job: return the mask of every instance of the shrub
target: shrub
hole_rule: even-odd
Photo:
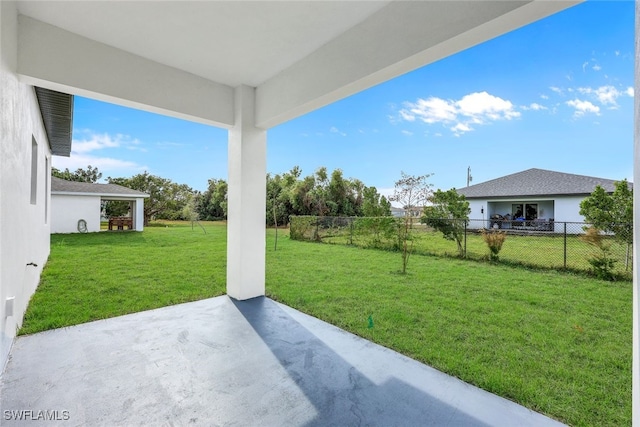
[[[490,251],[490,257],[491,261],[499,261],[499,253],[506,238],[506,233],[501,231],[490,231],[482,230],[482,234],[484,242],[486,243]]]
[[[292,216],[290,219],[290,238],[293,240],[308,240],[307,234],[310,230],[314,230],[314,238],[317,233],[315,232],[317,225],[317,218],[313,216]]]
[[[374,248],[378,249],[382,248],[395,247],[395,244],[388,243],[395,238],[396,232],[397,219],[393,217],[361,217],[354,219],[353,232],[357,235],[366,239],[366,243],[363,247],[370,248]]]
[[[598,250],[588,261],[592,267],[592,273],[598,278],[604,280],[615,280],[615,275],[613,271],[615,262],[616,262],[610,255],[611,243],[607,241],[605,237],[597,227],[591,226],[585,230],[585,234],[579,238]]]

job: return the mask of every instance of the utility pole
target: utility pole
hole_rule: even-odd
[[[467,188],[470,184],[471,181],[472,183],[471,169],[469,165],[467,172]]]

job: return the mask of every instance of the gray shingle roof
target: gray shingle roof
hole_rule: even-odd
[[[75,193],[88,194],[105,195],[118,196],[141,197],[149,197],[148,194],[122,186],[114,184],[105,184],[68,181],[53,176],[51,178],[51,193]]]
[[[458,193],[464,195],[468,198],[505,197],[575,195],[590,195],[598,184],[608,192],[613,192],[615,188],[615,180],[579,175],[532,168],[527,170],[474,185],[457,189]]]

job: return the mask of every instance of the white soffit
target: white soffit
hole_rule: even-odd
[[[389,1],[33,1],[20,1],[18,8],[20,13],[88,38],[162,64],[177,68],[207,79],[233,87],[243,84],[256,87],[385,6]]]
[[[22,20],[23,26],[24,52],[18,64],[24,66],[26,77],[43,86],[47,80],[52,81],[51,89],[78,88],[73,94],[105,93],[101,99],[184,118],[228,127],[233,124],[230,90],[240,85],[256,87],[256,121],[259,126],[269,128],[327,104],[574,5],[579,1],[547,0],[441,1],[121,1],[18,1],[18,12],[37,21]],[[77,48],[75,55],[52,41],[45,47],[38,47],[38,40],[48,34]],[[78,70],[69,72],[60,88],[55,85],[63,72],[75,64],[51,64],[58,59],[78,64]],[[99,83],[88,81],[102,68],[104,63],[110,68]],[[40,25],[38,21],[63,29],[69,36]],[[82,63],[82,58],[94,58],[94,64]],[[45,71],[44,55],[52,67]],[[157,90],[158,86],[166,88],[166,95]]]

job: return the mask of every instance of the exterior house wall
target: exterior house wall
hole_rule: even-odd
[[[486,200],[472,199],[468,199],[469,205],[471,211],[469,215],[470,220],[469,223],[468,228],[475,229],[488,228],[487,224],[485,220],[488,219],[487,210],[487,205]]]
[[[584,222],[585,218],[579,214],[580,208],[580,202],[587,196],[568,196],[566,197],[558,198],[555,205],[556,213],[556,220],[560,221],[573,222]]]
[[[17,330],[21,325],[27,305],[39,282],[40,275],[49,255],[50,203],[49,196],[51,153],[33,87],[21,83],[16,75],[17,53],[17,12],[14,3],[1,1],[0,6],[0,103],[0,197],[0,369],[4,367],[10,349]],[[6,302],[13,297],[13,315],[7,311],[11,303]]]
[[[86,222],[88,232],[100,232],[100,213],[101,199],[99,195],[94,196],[82,195],[67,195],[53,194],[51,197],[51,233],[77,233],[78,221],[83,218]]]

